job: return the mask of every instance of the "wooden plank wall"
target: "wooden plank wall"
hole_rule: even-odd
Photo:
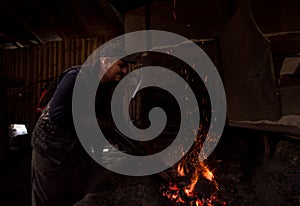
[[[73,66],[83,64],[87,57],[102,44],[109,40],[109,38],[97,37],[98,38],[78,39],[67,40],[59,42],[51,42],[43,45],[39,45],[27,48],[8,50],[3,51],[0,55],[0,66],[1,64],[3,69],[1,72],[4,77],[10,79],[20,79],[24,81],[24,86],[17,88],[9,87],[7,92],[8,96],[8,112],[9,120],[18,123],[25,123],[32,132],[35,122],[38,117],[34,110],[36,106],[42,90],[46,83],[45,82],[39,83],[39,81],[59,75],[63,70]]]
[[[3,56],[3,50],[4,49],[0,48],[0,158],[2,158],[7,152],[9,147],[8,146],[9,142],[7,137],[8,131],[8,126],[6,120],[6,109],[5,111],[6,103],[6,95],[5,82],[1,75],[2,75],[2,64],[1,64]]]

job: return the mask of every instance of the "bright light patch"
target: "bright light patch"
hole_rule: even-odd
[[[103,149],[103,152],[109,152],[109,149],[105,148],[107,149]]]
[[[24,135],[28,134],[28,132],[26,126],[23,124],[12,124],[11,123],[10,128],[12,131],[12,136],[15,137],[19,135]]]

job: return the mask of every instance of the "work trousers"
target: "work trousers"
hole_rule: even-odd
[[[88,193],[92,192],[94,186],[97,179],[101,179],[101,175],[105,170],[99,165],[86,153],[82,147],[75,147],[62,164],[58,164],[43,155],[34,149],[32,153],[32,206],[70,206],[83,198]]]

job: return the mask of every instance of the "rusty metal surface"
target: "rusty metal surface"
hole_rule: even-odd
[[[228,111],[228,116],[229,120],[258,120],[262,119],[275,120],[280,118],[280,104],[273,68],[270,44],[268,40],[264,38],[256,24],[251,11],[250,6],[248,1],[242,1],[236,13],[229,21],[225,27],[220,37],[221,54],[224,72],[224,83],[227,97]]]
[[[300,115],[300,106],[299,108],[300,102],[300,86],[292,86],[290,87],[280,88],[281,99],[282,109],[282,113],[283,115],[294,114]]]

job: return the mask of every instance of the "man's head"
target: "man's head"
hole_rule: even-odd
[[[101,80],[104,83],[116,81],[120,81],[127,73],[128,67],[128,63],[121,59],[120,59],[113,57],[102,57],[100,58],[101,66],[101,70],[99,73],[99,78],[101,78],[101,74],[104,74]]]
[[[103,48],[100,52],[100,64],[101,69],[99,75],[99,79],[103,74],[103,76],[101,80],[103,83],[114,81],[119,81],[127,74],[128,64],[129,63],[136,63],[135,59],[128,56],[127,56],[125,51],[123,47],[121,46],[115,45],[111,45]]]

